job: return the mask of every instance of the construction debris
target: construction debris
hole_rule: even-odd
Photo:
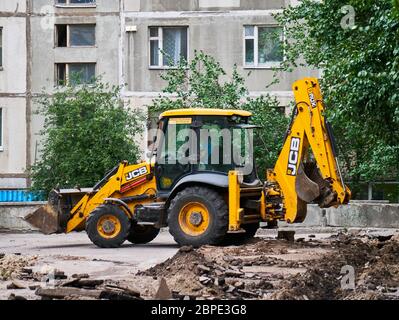
[[[23,269],[27,267],[34,265],[37,259],[37,256],[22,256],[18,254],[2,254],[0,261],[0,280],[6,281],[12,278],[16,278],[21,275],[28,275],[28,271],[31,269]]]
[[[295,241],[295,231],[293,231],[279,230],[278,232],[277,239],[281,239],[286,240],[291,242]]]
[[[140,293],[134,290],[111,284],[105,284],[104,280],[75,279],[68,282],[64,282],[53,288],[43,288],[41,287],[36,290],[36,295],[46,299],[63,299],[81,297],[87,297],[95,299],[118,300],[142,300],[140,297]]]
[[[206,246],[196,249],[189,247],[182,247],[174,257],[137,274],[128,274],[123,280],[99,279],[88,274],[75,274],[71,276],[60,270],[40,269],[42,273],[35,272],[35,258],[13,255],[4,255],[0,262],[7,280],[3,287],[12,290],[7,296],[13,300],[32,298],[33,289],[37,298],[49,300],[57,299],[74,300],[90,299],[125,300],[137,300],[148,299],[167,300],[172,299],[185,300],[208,299],[287,299],[303,300],[326,299],[378,299],[399,300],[399,239],[397,235],[365,232],[341,232],[327,238],[305,236],[301,242],[270,238],[258,238],[244,245],[220,247]]]
[[[173,298],[173,296],[169,288],[165,279],[163,278],[161,278],[158,289],[154,297],[154,299],[159,300],[168,300]]]
[[[28,300],[24,297],[20,296],[18,296],[12,293],[9,297],[8,300],[21,301]]]
[[[144,272],[139,272],[138,276],[166,276],[175,296],[183,299],[187,296],[196,298],[215,299],[300,299],[399,299],[399,243],[393,235],[373,236],[365,234],[354,236],[347,233],[341,233],[329,239],[317,240],[312,236],[310,240],[298,242],[286,242],[286,234],[283,240],[259,240],[239,247],[213,247],[205,246],[199,249],[181,250],[172,258]],[[355,269],[355,290],[347,289],[342,281],[347,266]],[[289,233],[289,237],[293,238],[293,233]]]
[[[7,289],[26,289],[26,287],[21,283],[18,281],[14,280],[10,283],[12,284],[7,285]]]
[[[101,290],[89,290],[77,288],[63,287],[59,287],[57,288],[38,288],[36,291],[36,295],[46,298],[55,299],[63,299],[67,297],[74,296],[91,297],[97,299],[99,299],[102,292]]]

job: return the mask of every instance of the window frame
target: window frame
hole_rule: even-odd
[[[252,25],[248,24],[243,26],[243,65],[244,69],[267,69],[282,68],[282,64],[286,59],[285,51],[283,48],[283,57],[282,61],[269,61],[265,63],[259,63],[259,28],[265,27],[270,28],[282,28],[282,34],[280,40],[283,44],[285,40],[285,35],[284,28],[276,24],[264,24]],[[246,40],[254,40],[254,64],[248,64],[246,60]],[[246,27],[254,27],[254,36],[246,36]]]
[[[54,5],[57,7],[66,7],[71,8],[75,7],[84,8],[84,7],[89,8],[93,8],[97,6],[97,4],[96,0],[92,0],[94,1],[90,3],[71,3],[71,0],[65,0],[65,3],[59,3],[58,0],[54,0]]]
[[[56,87],[63,87],[70,84],[69,80],[70,70],[70,65],[78,64],[79,65],[94,65],[94,77],[96,77],[98,73],[97,64],[96,62],[74,62],[70,63],[55,63],[54,72],[54,83]],[[59,82],[58,74],[59,68],[58,70],[59,65],[65,65],[65,82],[62,86]],[[90,83],[86,83],[89,84],[90,86]]]
[[[0,152],[4,151],[4,143],[3,145],[4,137],[4,108],[2,107],[0,107]]]
[[[93,23],[79,23],[75,24],[56,24],[56,27],[53,29],[55,30],[54,43],[55,48],[97,48],[97,24]],[[93,26],[94,28],[94,45],[85,45],[83,46],[71,45],[71,34],[70,27],[73,26]],[[61,25],[65,25],[66,27],[66,47],[58,46],[58,26],[60,26]]]
[[[0,70],[1,72],[4,68],[4,49],[3,45],[4,41],[4,27],[2,26],[0,26],[0,35],[1,33],[0,42],[1,55],[0,64]]]
[[[185,25],[172,25],[170,26],[166,25],[164,26],[149,26],[147,31],[148,33],[148,63],[149,69],[153,70],[157,70],[176,69],[177,66],[164,65],[164,56],[162,52],[163,50],[163,28],[187,28],[187,62],[190,58],[190,34],[189,30],[190,30],[189,26]],[[159,47],[159,65],[151,65],[151,41],[158,41]],[[151,28],[158,28],[158,37],[151,36]]]

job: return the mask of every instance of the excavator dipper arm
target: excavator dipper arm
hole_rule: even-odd
[[[332,131],[324,116],[324,106],[318,80],[314,78],[305,78],[294,83],[293,88],[296,103],[291,124],[288,130],[283,147],[273,171],[268,173],[268,180],[265,191],[266,203],[269,195],[279,195],[283,206],[283,219],[290,223],[302,222],[306,216],[307,204],[313,202],[324,208],[341,205],[348,202],[351,195],[349,188],[344,184],[337,160],[336,150]],[[267,216],[274,216],[273,211]],[[312,150],[313,157],[310,156]]]

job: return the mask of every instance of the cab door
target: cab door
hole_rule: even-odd
[[[157,151],[156,166],[156,174],[158,191],[167,191],[171,190],[175,183],[184,176],[191,173],[192,169],[192,159],[196,159],[197,155],[196,148],[196,133],[192,126],[193,124],[193,117],[176,117],[176,118],[163,119],[163,134]]]

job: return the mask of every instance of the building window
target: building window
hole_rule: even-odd
[[[96,4],[96,0],[55,0],[56,5],[57,4],[66,5],[89,5]]]
[[[89,24],[85,24],[67,25],[61,24],[56,26],[56,35],[55,37],[56,47],[91,47],[95,46],[96,42],[95,31],[95,25]]]
[[[244,31],[244,48],[245,52],[244,56],[244,65],[247,67],[256,67],[263,68],[278,67],[284,58],[283,47],[283,32],[281,27],[271,26],[245,26]]]
[[[150,67],[170,67],[177,66],[182,59],[187,60],[188,58],[188,27],[149,27],[149,35]]]
[[[70,64],[62,63],[58,63],[55,68],[56,72],[55,79],[56,77],[56,85],[63,86],[69,83],[73,85],[84,84],[89,84],[94,82],[96,74],[96,63],[68,63]]]
[[[0,108],[0,151],[3,151],[3,110],[4,109]]]
[[[0,27],[0,70],[3,66],[3,29],[4,28]]]

